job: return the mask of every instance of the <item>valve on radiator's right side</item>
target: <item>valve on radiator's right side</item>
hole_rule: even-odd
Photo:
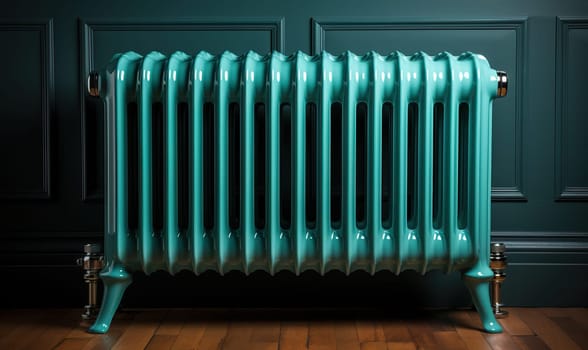
[[[503,97],[507,95],[508,87],[508,77],[506,73],[506,72],[501,71],[497,71],[497,76],[496,78],[498,82],[497,85],[497,97]]]
[[[505,251],[506,247],[503,243],[491,243],[490,266],[494,274],[491,284],[491,296],[492,310],[497,318],[505,317],[508,313],[506,310],[502,309],[503,306],[501,296],[501,286],[505,279],[506,275],[505,270],[507,266]]]

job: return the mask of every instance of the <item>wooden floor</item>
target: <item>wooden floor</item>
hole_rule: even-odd
[[[92,335],[85,332],[86,324],[80,323],[79,310],[0,310],[0,349],[237,349],[241,350],[356,349],[366,350],[395,349],[558,349],[566,350],[588,349],[588,308],[509,308],[510,316],[501,320],[505,333],[491,335],[480,331],[480,324],[477,313],[469,310],[437,310],[396,314],[390,310],[296,309],[244,309],[136,310],[119,312],[107,335]]]

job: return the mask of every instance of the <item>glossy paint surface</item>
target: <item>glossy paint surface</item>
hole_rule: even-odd
[[[421,53],[408,57],[399,52],[384,57],[374,52],[361,56],[348,52],[336,57],[325,52],[312,57],[300,52],[287,57],[277,52],[264,56],[251,52],[239,57],[229,52],[216,56],[201,52],[193,57],[178,51],[169,58],[153,51],[145,57],[130,52],[115,56],[103,76],[108,85],[103,93],[107,108],[106,195],[106,268],[103,273],[106,287],[128,283],[128,276],[119,272],[141,270],[148,273],[162,269],[174,273],[187,269],[198,274],[210,269],[220,272],[265,270],[272,274],[283,269],[298,273],[311,269],[324,273],[334,269],[346,272],[365,270],[371,273],[384,269],[396,272],[411,269],[424,273],[433,269],[462,270],[488,332],[501,331],[489,308],[487,281],[492,275],[488,266],[490,236],[491,103],[496,96],[496,74],[483,56],[467,53],[457,57],[444,52],[434,57]],[[157,101],[164,105],[164,232],[153,232],[151,214],[151,105]],[[189,107],[191,153],[189,163],[191,178],[189,229],[181,232],[178,223],[178,192],[177,105],[185,101]],[[127,220],[127,104],[135,100],[139,108],[139,229],[131,232]],[[285,230],[280,224],[280,146],[279,113],[283,102],[292,105],[292,195],[291,226]],[[229,226],[228,108],[232,101],[240,105],[240,225],[236,230]],[[305,216],[306,103],[317,105],[317,203],[316,226],[310,227]],[[206,230],[203,221],[203,149],[203,109],[206,102],[214,103],[214,221],[212,230]],[[361,229],[356,216],[356,105],[361,102],[367,103],[367,223]],[[331,221],[331,105],[336,101],[342,104],[342,211],[340,224]],[[392,124],[391,185],[393,196],[388,223],[382,219],[382,110],[384,103],[391,103],[393,109]],[[265,161],[265,225],[261,230],[254,225],[254,141],[263,137],[266,146]],[[408,164],[408,110],[411,103],[418,104],[414,216],[409,226],[407,202]],[[433,222],[433,197],[434,107],[437,102],[444,105],[442,148],[438,224]],[[458,169],[459,147],[465,148],[467,183],[465,206],[458,214]],[[254,131],[254,105],[261,100],[266,109],[265,135],[256,135]],[[92,331],[105,332],[116,303],[107,297],[99,320]],[[460,103],[469,105],[466,145],[458,145]],[[465,216],[464,225],[458,225],[459,215]]]

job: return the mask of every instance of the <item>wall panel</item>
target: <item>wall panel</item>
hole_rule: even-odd
[[[556,91],[557,101],[555,141],[556,198],[560,200],[583,201],[588,201],[588,139],[586,135],[588,128],[588,112],[586,108],[586,83],[588,79],[588,68],[586,61],[588,54],[588,17],[558,17],[557,24],[557,58],[556,62],[557,76],[557,87]]]
[[[263,54],[276,50],[283,50],[284,22],[282,18],[219,18],[215,19],[155,21],[84,20],[80,21],[80,35],[82,39],[80,56],[82,60],[80,89],[85,90],[85,79],[90,71],[104,67],[115,53],[134,51],[144,55],[152,51],[160,51],[168,56],[179,50],[193,55],[201,49],[216,54],[228,50],[238,54],[253,50]],[[81,103],[82,163],[82,200],[100,199],[103,195],[103,145],[102,141],[103,129],[102,121],[98,117],[100,110],[95,99],[88,98],[84,92]]]
[[[2,108],[0,112],[0,178],[0,198],[13,199],[46,199],[50,197],[51,159],[50,154],[51,116],[53,109],[54,88],[53,83],[53,31],[52,20],[41,20],[33,21],[23,20],[16,22],[0,22],[0,47],[10,49],[0,55],[0,67],[3,67],[0,88]]]
[[[335,54],[347,50],[360,54],[373,50],[383,54],[398,50],[408,55],[422,50],[431,55],[444,51],[448,51],[453,54],[472,51],[482,54],[488,58],[494,68],[507,71],[510,77],[508,97],[495,100],[493,115],[493,149],[492,200],[497,201],[516,201],[525,200],[522,179],[522,156],[523,86],[522,81],[525,59],[526,18],[488,20],[420,21],[406,21],[390,19],[367,19],[359,17],[346,19],[334,18],[317,18],[313,20],[313,48],[315,53],[325,50]]]

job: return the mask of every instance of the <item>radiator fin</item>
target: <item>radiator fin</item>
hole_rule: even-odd
[[[356,259],[357,249],[356,240],[357,230],[356,207],[356,122],[357,118],[356,111],[358,86],[358,82],[352,78],[355,72],[358,71],[358,57],[351,52],[347,52],[347,61],[345,73],[345,79],[348,83],[343,100],[342,141],[343,148],[342,153],[342,229],[347,245],[347,256],[346,273],[352,272],[355,268],[351,265]]]
[[[448,254],[447,273],[451,272],[455,263],[458,235],[457,216],[458,200],[457,196],[458,190],[458,141],[459,113],[458,84],[456,78],[452,72],[455,71],[456,59],[447,53],[443,53],[442,57],[446,63],[445,68],[442,72],[448,81],[448,86],[443,99],[444,107],[443,162],[443,200],[441,209],[442,213],[443,222],[442,226],[445,231],[445,236],[448,240],[447,245]]]
[[[433,212],[432,208],[433,200],[432,198],[433,190],[433,106],[432,85],[430,79],[432,80],[432,71],[431,67],[432,59],[428,56],[422,53],[413,56],[413,60],[417,59],[422,64],[412,74],[417,73],[416,79],[421,79],[419,95],[418,126],[417,165],[418,163],[417,204],[417,229],[420,233],[415,237],[420,240],[422,261],[420,272],[424,274],[428,269],[429,262],[432,255],[431,247],[433,243]]]
[[[394,80],[397,82],[398,86],[395,92],[395,97],[393,113],[393,148],[394,152],[393,167],[393,191],[394,195],[392,208],[393,228],[396,240],[396,257],[397,261],[396,272],[397,274],[401,272],[407,255],[408,240],[411,236],[408,231],[407,212],[407,180],[408,126],[408,88],[405,78],[406,67],[408,66],[408,59],[402,53],[396,53],[397,61]]]
[[[162,242],[160,233],[154,232],[153,217],[153,205],[154,201],[153,180],[154,165],[152,161],[153,157],[153,140],[152,136],[153,114],[153,104],[161,99],[162,74],[166,57],[159,53],[150,53],[144,58],[139,72],[141,76],[138,93],[139,139],[139,226],[140,240],[139,249],[143,271],[150,273],[162,267]]]
[[[164,149],[165,168],[164,177],[164,189],[165,193],[164,212],[165,243],[167,268],[170,273],[177,273],[183,268],[188,268],[187,251],[187,237],[185,233],[180,232],[179,224],[178,187],[178,138],[178,106],[181,97],[185,97],[187,87],[190,56],[180,52],[175,52],[169,60],[164,79]]]
[[[305,193],[306,183],[306,171],[305,167],[306,161],[306,136],[305,132],[306,128],[306,106],[307,102],[306,93],[307,92],[306,85],[307,72],[304,68],[308,61],[307,56],[299,51],[295,57],[294,73],[293,78],[295,89],[293,97],[292,130],[292,198],[292,232],[294,256],[294,270],[297,275],[301,272],[302,264],[306,259],[306,236],[307,232],[306,221]]]
[[[116,183],[114,187],[114,193],[107,193],[108,196],[115,195],[116,200],[115,205],[116,238],[117,254],[122,263],[133,268],[138,268],[137,253],[135,248],[137,240],[135,233],[130,231],[128,220],[128,211],[129,201],[128,194],[129,182],[128,175],[129,171],[128,166],[128,145],[126,141],[128,133],[128,121],[127,112],[128,104],[132,102],[135,97],[136,92],[135,87],[136,78],[140,63],[141,56],[134,53],[128,53],[121,55],[117,63],[116,71],[117,77],[114,89],[115,96],[117,103],[112,106],[115,110],[115,129],[107,128],[108,137],[113,138],[116,149],[115,163],[112,166],[116,175]]]

